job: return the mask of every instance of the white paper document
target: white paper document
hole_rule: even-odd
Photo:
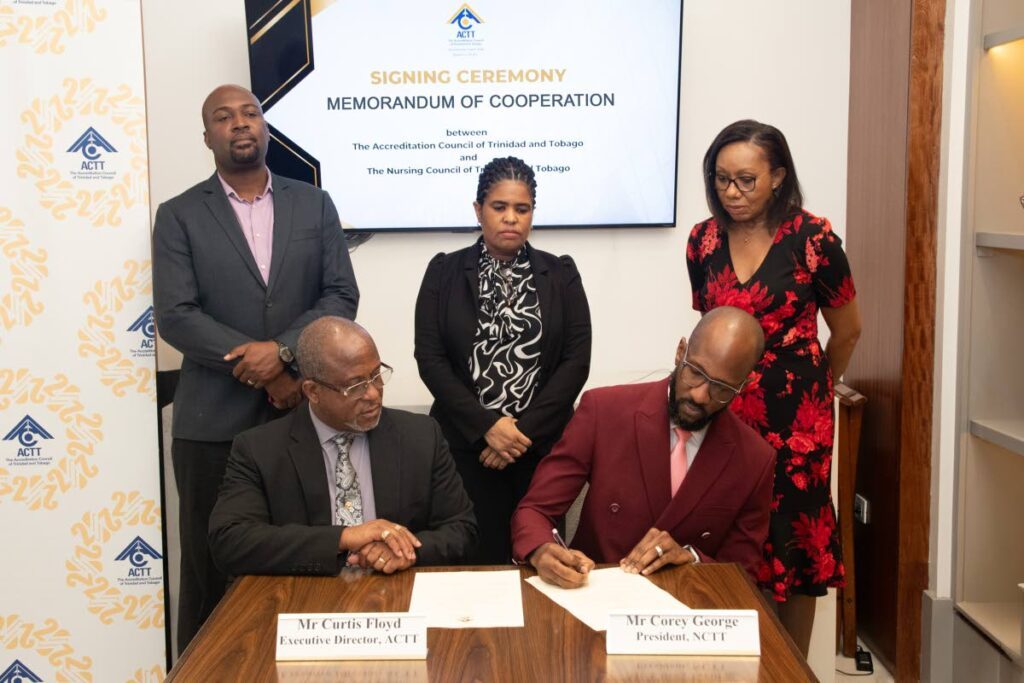
[[[428,628],[475,628],[524,627],[520,578],[519,570],[502,571],[424,572],[420,572],[415,575],[409,612],[426,615]]]
[[[587,586],[573,589],[564,589],[544,582],[538,575],[525,580],[595,631],[607,630],[608,616],[611,611],[621,611],[670,612],[690,609],[669,593],[653,584],[649,579],[641,575],[627,573],[618,567],[592,570],[588,576]]]

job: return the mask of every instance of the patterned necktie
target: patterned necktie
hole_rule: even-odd
[[[352,464],[349,453],[355,434],[342,432],[331,439],[338,448],[338,456],[335,469],[336,497],[335,504],[335,524],[342,526],[355,526],[363,523],[362,499],[357,474]]]
[[[685,447],[686,443],[690,436],[690,432],[677,427],[673,427],[677,437],[677,442],[670,455],[670,474],[672,491],[672,495],[675,496],[686,474],[688,466]]]

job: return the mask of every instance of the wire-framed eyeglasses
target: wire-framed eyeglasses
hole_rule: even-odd
[[[701,369],[686,360],[688,354],[684,353],[680,374],[683,382],[691,389],[697,388],[706,383],[708,384],[708,392],[711,399],[722,404],[728,404],[741,392],[748,380],[744,380],[738,388],[710,377]]]
[[[339,387],[317,378],[309,378],[314,382],[345,397],[358,397],[364,395],[371,383],[381,389],[388,382],[393,373],[393,368],[385,363],[381,363],[379,368],[375,374],[368,379],[354,384],[347,387]]]

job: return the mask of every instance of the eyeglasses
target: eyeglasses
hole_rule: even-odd
[[[747,381],[746,379],[739,387],[733,387],[725,383],[710,377],[703,371],[686,360],[686,353],[681,363],[681,370],[680,374],[683,382],[691,389],[696,388],[706,383],[708,384],[708,392],[711,399],[722,404],[728,404],[741,392]]]
[[[723,174],[717,173],[713,175],[714,184],[717,191],[725,193],[731,184],[735,184],[736,188],[742,193],[748,193],[753,191],[756,186],[757,176],[744,175],[735,178],[731,178]]]
[[[358,397],[364,395],[371,383],[380,388],[384,386],[389,380],[393,373],[393,368],[386,364],[382,363],[376,373],[368,379],[344,388],[339,387],[319,379],[315,378],[309,378],[314,382],[326,388],[341,394],[345,397]]]

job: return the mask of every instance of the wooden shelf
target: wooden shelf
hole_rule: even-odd
[[[986,51],[994,47],[1018,40],[1024,39],[1024,26],[1016,26],[1008,29],[986,34],[983,39],[983,46]]]
[[[987,231],[980,231],[975,233],[975,241],[976,247],[983,247],[1019,251],[1024,251],[1024,234],[1018,233]]]
[[[955,607],[963,616],[996,643],[1012,659],[1018,663],[1024,662],[1021,651],[1021,631],[1024,620],[1024,608],[1019,600],[1015,602],[958,602]]]
[[[1024,456],[1024,419],[972,419],[970,423],[970,431],[972,435],[999,446],[1018,455]]]

